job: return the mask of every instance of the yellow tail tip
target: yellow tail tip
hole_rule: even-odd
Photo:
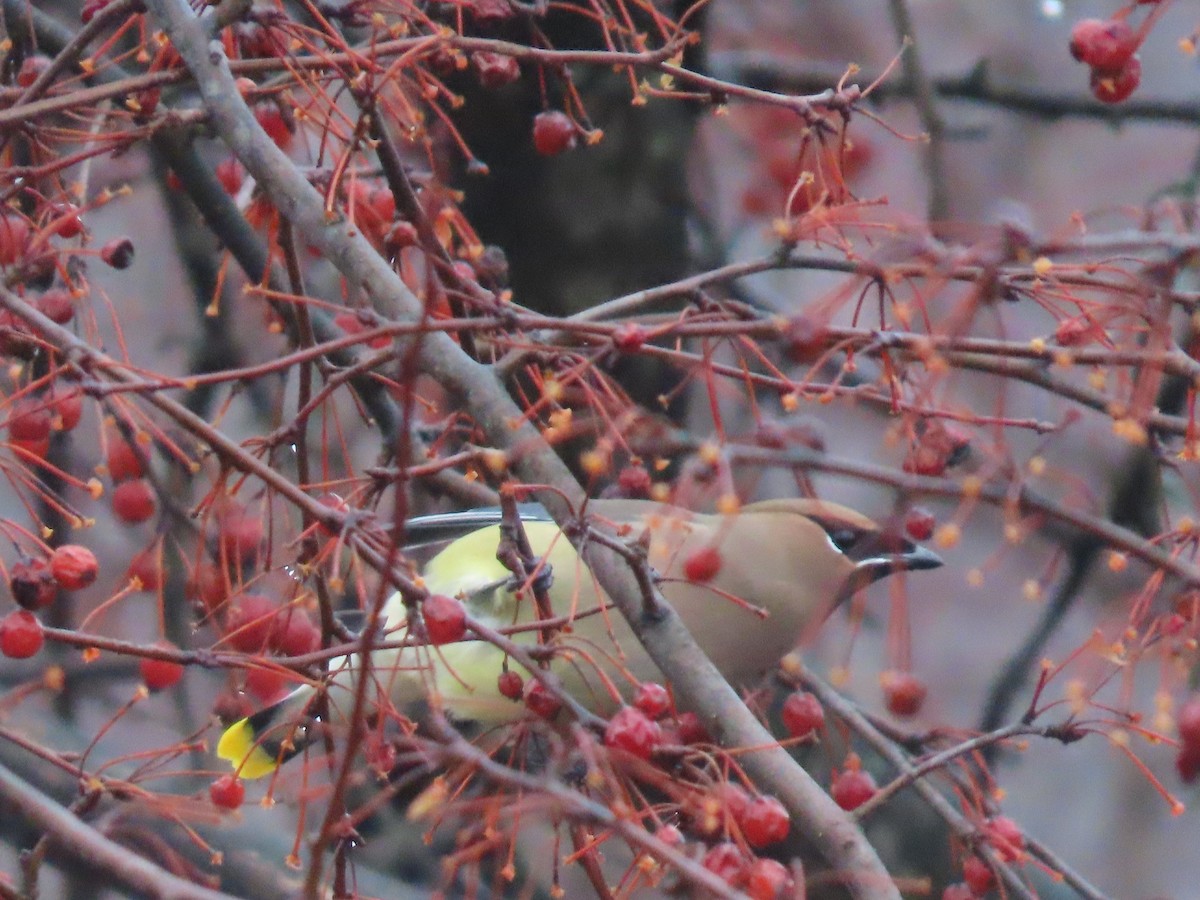
[[[248,719],[244,718],[227,728],[219,740],[217,747],[218,757],[229,762],[241,778],[249,780],[260,778],[272,774],[277,767],[276,760],[259,745],[255,732]]]

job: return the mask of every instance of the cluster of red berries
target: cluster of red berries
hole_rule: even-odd
[[[43,627],[32,611],[45,608],[55,601],[59,589],[79,590],[91,585],[97,577],[99,568],[96,558],[88,548],[78,545],[68,544],[56,548],[48,559],[34,558],[23,559],[14,564],[9,571],[9,586],[12,597],[22,608],[0,619],[0,653],[11,658],[28,658],[39,652],[44,642]]]
[[[1014,821],[1004,816],[994,816],[983,823],[981,830],[983,841],[1001,863],[1018,862],[1025,855],[1025,838]],[[986,895],[996,884],[996,875],[990,863],[976,854],[971,854],[964,862],[962,868],[963,882],[948,885],[943,892],[941,900],[978,900]]]
[[[15,402],[10,408],[7,424],[9,443],[17,452],[19,456],[26,455],[42,459],[49,453],[52,434],[56,431],[68,432],[75,428],[82,417],[83,405],[82,394],[78,388],[63,388],[53,382],[43,393],[27,396]]]
[[[1072,29],[1069,46],[1072,57],[1090,67],[1090,88],[1095,98],[1106,103],[1118,103],[1129,97],[1140,83],[1142,71],[1140,59],[1136,52],[1144,35],[1135,32],[1123,17],[1116,16],[1105,20],[1091,18],[1080,20]]]

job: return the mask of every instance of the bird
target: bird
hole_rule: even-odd
[[[859,589],[894,572],[933,569],[943,564],[938,555],[845,506],[815,498],[754,501],[729,514],[704,514],[649,500],[604,499],[587,502],[587,517],[643,544],[662,593],[719,672],[734,686],[750,686],[794,648],[803,635]],[[663,676],[551,516],[538,504],[520,504],[519,518],[554,617],[565,626],[552,631],[552,668],[567,693],[587,709],[602,715],[617,709],[643,681],[663,682]],[[424,565],[420,578],[427,592],[461,601],[472,618],[496,630],[534,624],[540,619],[534,590],[525,590],[497,557],[503,512],[497,507],[415,517],[406,522],[407,547],[451,540]],[[523,705],[500,693],[499,675],[516,664],[501,649],[485,641],[468,639],[436,646],[410,645],[371,652],[370,675],[401,712],[423,701],[442,710],[450,720],[496,727],[523,717]],[[305,727],[318,688],[305,684],[282,700],[232,724],[221,736],[216,753],[246,779],[269,775],[304,744]],[[353,706],[354,658],[332,661],[323,686],[331,722]],[[383,605],[384,633],[393,638],[405,633],[408,611],[398,592]],[[538,644],[542,629],[510,630],[510,639],[528,648]]]

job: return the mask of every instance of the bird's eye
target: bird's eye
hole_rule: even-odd
[[[846,553],[853,547],[860,537],[860,533],[851,529],[835,529],[828,532],[829,539],[839,551]]]

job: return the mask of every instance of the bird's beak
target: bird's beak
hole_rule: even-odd
[[[926,548],[906,540],[897,541],[893,538],[889,543],[891,548],[878,548],[857,560],[853,571],[847,580],[840,599],[846,599],[859,590],[880,579],[900,571],[912,571],[934,569],[945,564],[940,556]]]

